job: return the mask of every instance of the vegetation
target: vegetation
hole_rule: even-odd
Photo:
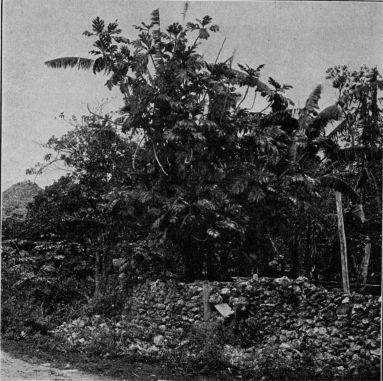
[[[47,145],[75,172],[66,180],[77,194],[84,195],[85,199],[69,197],[78,207],[69,204],[66,221],[84,226],[91,242],[92,236],[103,237],[104,255],[113,255],[117,244],[135,246],[141,255],[130,254],[134,260],[162,262],[161,266],[185,280],[204,279],[226,279],[233,275],[247,275],[255,272],[266,275],[288,274],[294,276],[302,274],[314,279],[336,279],[341,268],[325,261],[339,262],[338,256],[330,259],[328,253],[337,252],[335,222],[329,217],[335,213],[334,197],[327,193],[332,189],[342,192],[348,206],[346,219],[353,220],[346,226],[348,241],[357,238],[356,247],[348,245],[352,261],[351,278],[367,282],[366,270],[372,251],[377,253],[380,243],[380,183],[381,121],[378,92],[382,85],[377,69],[362,68],[352,72],[346,65],[328,69],[328,78],[339,91],[338,103],[319,111],[320,85],[311,93],[303,109],[296,109],[286,93],[292,86],[282,85],[272,78],[266,83],[260,80],[263,64],[255,68],[240,64],[238,70],[232,67],[232,59],[208,64],[198,52],[200,42],[219,30],[209,16],[183,26],[176,22],[162,31],[158,10],[152,12],[151,23],[137,26],[138,38],[132,41],[122,36],[116,23],[108,24],[96,17],[91,30],[83,33],[95,40],[91,53],[97,59],[61,58],[46,62],[47,66],[55,68],[77,67],[110,74],[105,86],[119,88],[125,105],[113,115],[92,115],[70,121],[77,126],[62,138],[52,138]],[[267,109],[259,113],[240,106],[251,91],[269,101]],[[37,201],[32,214],[42,221]],[[333,121],[338,121],[332,131],[328,124]],[[65,226],[60,222],[54,234]],[[106,263],[111,259],[99,258]],[[173,269],[169,261],[177,264]]]
[[[41,303],[47,314],[57,313],[62,303],[83,302],[92,296],[88,290],[93,287],[93,308],[101,300],[117,298],[122,289],[138,279],[172,277],[185,281],[201,280],[226,280],[233,276],[246,276],[257,273],[263,276],[305,276],[314,281],[339,281],[341,276],[340,250],[334,190],[343,196],[344,224],[346,242],[342,242],[349,265],[347,272],[353,287],[380,280],[381,225],[382,119],[379,95],[383,82],[377,68],[364,67],[354,71],[346,66],[335,66],[327,70],[328,79],[339,92],[338,102],[320,110],[319,103],[322,89],[320,85],[311,92],[303,109],[296,108],[287,94],[292,87],[274,79],[260,80],[264,65],[233,67],[233,57],[223,61],[207,62],[198,52],[199,45],[220,30],[210,16],[182,25],[175,22],[163,30],[158,10],[154,10],[149,24],[136,25],[138,36],[134,41],[123,37],[117,23],[107,24],[97,17],[84,35],[93,39],[92,59],[78,57],[60,58],[45,62],[51,68],[79,68],[109,75],[105,86],[120,89],[123,102],[121,109],[109,114],[89,110],[89,115],[67,120],[74,127],[61,137],[52,137],[45,145],[51,152],[28,173],[40,174],[49,164],[62,161],[70,173],[38,194],[29,206],[22,232],[7,233],[6,237],[42,240],[54,251],[38,249],[32,257],[19,256],[17,267],[3,269],[3,295],[29,292],[27,297],[31,304]],[[267,100],[267,108],[259,112],[243,106],[250,94]],[[129,276],[123,285],[118,280],[117,261]],[[17,300],[9,298],[4,306],[9,309],[10,325]],[[66,296],[71,300],[61,300],[57,289],[67,287]],[[49,285],[39,284],[49,278]]]

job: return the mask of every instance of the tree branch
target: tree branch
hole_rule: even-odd
[[[110,122],[118,126],[122,126],[123,125],[122,123],[118,123],[110,119],[105,118],[105,117],[95,113],[96,112],[91,111],[89,106],[87,103],[87,108],[90,114],[92,114],[92,115],[101,119],[107,122]]]
[[[240,106],[246,98],[249,90],[250,86],[248,85],[243,98],[240,102],[236,108],[236,110],[238,110]]]
[[[152,140],[152,145],[154,156],[160,168],[165,175],[168,176],[168,174],[164,169],[157,155],[156,149],[155,148],[154,143]]]
[[[221,52],[226,41],[226,36],[223,41],[220,49],[216,58],[214,62],[214,64],[216,64]]]

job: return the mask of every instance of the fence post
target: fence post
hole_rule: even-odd
[[[209,298],[211,291],[211,287],[208,281],[205,281],[203,285],[203,294],[202,296],[203,300],[204,320],[206,323],[209,319],[211,314],[211,310],[209,302]]]
[[[347,254],[347,249],[345,232],[344,225],[343,217],[342,200],[341,193],[337,191],[335,193],[337,211],[338,221],[338,230],[340,243],[341,265],[342,271],[342,275],[343,291],[346,293],[350,293],[349,277],[348,273]]]

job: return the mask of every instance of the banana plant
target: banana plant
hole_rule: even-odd
[[[347,194],[351,201],[351,211],[359,220],[363,228],[368,225],[363,205],[363,190],[370,179],[377,189],[376,182],[367,164],[380,159],[382,153],[380,118],[377,95],[379,90],[383,88],[383,84],[376,69],[372,69],[366,80],[354,86],[348,85],[349,90],[341,92],[338,101],[332,105],[319,112],[318,100],[321,94],[321,86],[316,87],[309,97],[303,110],[300,110],[299,127],[294,136],[291,146],[291,158],[292,162],[300,161],[308,155],[316,154],[321,150],[325,160],[324,174],[315,179],[323,186],[330,187],[335,190],[339,224],[339,233],[341,241],[342,263],[342,271],[346,274],[346,253],[347,249],[344,231],[341,200],[341,193]],[[337,176],[334,168],[341,166],[347,166],[356,161],[361,161],[363,165],[357,183],[354,187],[346,183]],[[360,265],[359,279],[364,285],[367,281],[368,268],[371,252],[371,241],[370,234],[367,228],[363,258]],[[356,128],[360,130],[358,138],[354,132],[351,146],[344,146],[342,142],[338,142],[338,137]],[[325,134],[325,128],[329,122],[338,120],[343,119],[329,134]],[[345,291],[349,292],[348,280],[344,274],[343,281]],[[380,197],[376,196],[377,204],[381,209]],[[298,160],[297,156],[300,149],[304,153]]]

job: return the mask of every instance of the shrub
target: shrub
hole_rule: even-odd
[[[31,243],[27,241],[13,240],[2,244],[2,276],[1,280],[2,290],[2,332],[8,337],[18,339],[38,331],[44,333],[48,332],[47,326],[53,324],[61,324],[68,317],[73,318],[79,301],[84,300],[89,289],[89,279],[83,277],[83,267],[80,248],[73,244],[64,242],[48,243]],[[80,268],[73,265],[76,260]]]

